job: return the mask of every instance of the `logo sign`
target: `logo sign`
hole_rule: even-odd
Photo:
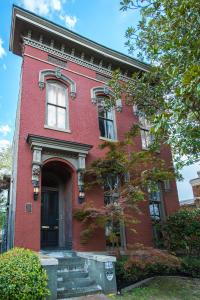
[[[109,270],[110,271],[106,271],[106,277],[108,281],[112,281],[112,280],[114,276],[113,271]]]

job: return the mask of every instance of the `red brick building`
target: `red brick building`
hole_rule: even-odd
[[[119,99],[116,103],[116,107],[110,112],[104,110],[102,99],[113,92],[105,85],[115,68],[120,68],[122,73],[121,79],[125,80],[130,77],[133,72],[148,71],[149,66],[118,52],[105,47],[27,11],[14,6],[13,11],[10,44],[10,49],[13,53],[22,57],[21,79],[14,140],[14,158],[9,215],[8,244],[9,248],[15,246],[30,248],[37,251],[43,248],[52,248],[94,251],[106,251],[106,241],[105,232],[100,230],[87,246],[80,245],[80,234],[81,226],[73,217],[73,210],[81,205],[81,195],[83,187],[81,171],[95,159],[103,155],[102,151],[97,147],[105,140],[121,140],[134,122],[139,122],[131,107],[125,105],[123,99]],[[122,247],[135,242],[140,242],[147,245],[153,245],[153,231],[151,217],[160,218],[166,216],[179,208],[176,184],[174,180],[173,182],[162,184],[162,189],[150,202],[143,205],[143,214],[140,222],[137,226],[137,234],[133,236],[124,229],[121,233],[121,243]],[[93,192],[88,192],[85,196],[85,201],[93,200],[99,208],[104,202],[102,188]],[[148,128],[142,128],[141,135],[136,141],[136,146],[138,150],[148,146]],[[172,159],[170,149],[166,146],[161,148],[160,156],[170,164]]]

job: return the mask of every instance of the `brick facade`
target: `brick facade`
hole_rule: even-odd
[[[17,121],[19,128],[19,133],[15,135],[17,162],[15,170],[16,175],[13,179],[15,183],[12,192],[12,204],[13,215],[10,220],[14,225],[10,230],[13,234],[13,246],[29,248],[38,251],[41,247],[40,243],[41,237],[41,194],[39,194],[38,200],[34,201],[33,197],[32,170],[34,145],[30,145],[26,138],[31,135],[44,138],[54,140],[57,144],[59,140],[80,144],[81,149],[87,145],[92,146],[85,158],[87,167],[95,159],[104,155],[103,151],[99,149],[99,144],[103,142],[100,138],[97,107],[91,100],[91,89],[106,86],[102,76],[108,76],[109,68],[100,78],[94,66],[84,63],[80,64],[80,54],[76,64],[72,56],[71,60],[62,59],[56,55],[56,42],[58,38],[54,32],[54,59],[49,59],[49,54],[53,48],[43,49],[30,42],[40,38],[40,34],[44,34],[44,39],[52,39],[52,23],[44,22],[50,31],[45,33],[32,24],[30,20],[35,19],[40,25],[44,23],[43,19],[15,7],[13,18],[17,21],[12,29],[13,43],[11,51],[22,56],[22,68],[21,91],[19,115]],[[42,90],[38,84],[40,70],[50,70],[54,71],[59,70],[65,76],[76,83],[76,96],[72,98],[68,85],[69,123],[70,132],[67,132],[45,128],[46,104],[46,86]],[[42,146],[42,161],[40,175],[40,186],[41,188],[44,166],[49,166],[59,162],[58,174],[70,173],[70,179],[71,211],[82,205],[78,201],[78,175],[76,166],[77,160],[74,153],[66,152],[66,158],[62,156],[64,152],[57,149],[51,150],[49,145]],[[152,245],[152,228],[148,203],[143,203],[142,207],[143,215],[139,216],[141,222],[136,226],[137,234],[134,235],[126,230],[126,244],[138,242],[148,245]],[[72,219],[72,226],[71,230],[72,240],[72,246],[73,250],[102,251],[106,250],[104,230],[99,230],[91,241],[85,246],[81,245],[80,238],[81,224]],[[115,111],[117,134],[117,139],[122,140],[125,132],[129,130],[132,124],[138,122],[131,107],[125,105],[122,98],[122,112]],[[163,199],[166,215],[176,211],[179,207],[176,185],[173,181],[169,191],[163,191]],[[103,190],[99,188],[95,191],[86,192],[86,201],[93,200],[99,208],[103,203]],[[171,164],[172,159],[169,147],[162,145],[160,155],[167,163]],[[21,51],[19,45],[19,36],[29,32],[29,26],[32,31],[32,37],[29,36],[29,43],[25,39]],[[81,49],[79,40],[71,42],[67,34],[64,39],[66,44],[72,43],[76,48],[75,52]],[[106,50],[103,54],[110,63],[117,64],[118,59],[107,56]],[[55,80],[66,83],[60,78],[50,75],[45,78],[45,82],[49,80]],[[135,141],[135,150],[141,150],[141,140],[139,136]],[[26,16],[27,20],[17,19],[16,12]],[[27,203],[31,204],[31,213],[26,210]],[[139,66],[132,66],[132,70],[139,71]],[[100,56],[99,52],[94,49],[94,56]],[[99,74],[104,70],[99,63]],[[84,47],[87,55],[87,46]],[[125,62],[123,67],[128,67]],[[118,63],[123,66],[123,62]]]

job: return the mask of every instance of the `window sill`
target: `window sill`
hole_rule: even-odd
[[[103,137],[100,136],[99,139],[105,141],[114,142],[118,142],[118,140],[112,139],[107,138]]]
[[[44,128],[47,129],[58,131],[69,133],[71,133],[71,130],[67,129],[60,129],[56,127],[52,127],[47,125],[44,125]]]

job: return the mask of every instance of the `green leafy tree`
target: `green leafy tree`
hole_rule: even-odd
[[[157,190],[157,182],[169,179],[174,179],[176,175],[172,164],[167,166],[165,164],[154,151],[150,150],[135,151],[134,146],[134,139],[138,134],[139,128],[136,124],[126,135],[125,140],[118,142],[105,142],[99,147],[105,151],[105,156],[94,161],[85,173],[85,184],[87,189],[97,188],[97,186],[103,187],[104,203],[101,207],[97,207],[93,202],[85,203],[78,209],[74,213],[75,218],[79,220],[83,225],[83,229],[81,233],[81,241],[84,245],[91,239],[98,228],[106,229],[104,228],[109,225],[109,231],[108,240],[112,246],[119,246],[119,237],[116,227],[120,224],[124,224],[131,231],[135,232],[135,225],[137,222],[137,214],[141,213],[139,203],[148,199],[148,189]]]
[[[190,210],[185,210],[183,209],[169,216],[166,221],[162,224],[158,225],[161,229],[163,233],[165,245],[168,249],[168,250],[176,252],[178,254],[193,256],[199,256],[200,246],[200,210],[198,209]]]
[[[127,41],[126,45],[131,53],[135,51],[139,52],[139,58],[148,61],[151,65],[148,73],[140,72],[136,74],[127,82],[119,82],[120,72],[115,72],[111,84],[116,94],[117,99],[122,93],[126,95],[127,104],[133,104],[137,105],[138,109],[145,114],[152,124],[152,131],[159,142],[166,142],[171,145],[175,158],[179,166],[190,163],[199,159],[200,149],[200,42],[200,0],[122,0],[120,3],[122,11],[133,10],[140,10],[141,19],[136,28],[129,27],[126,32]]]
[[[12,162],[11,155],[11,147],[9,146],[10,147],[6,147],[0,150],[0,229],[1,229],[5,220],[5,218],[6,212],[5,214],[6,209],[6,205],[8,194],[8,186],[9,184],[7,176],[11,174],[11,166]]]
[[[5,174],[6,174],[6,175],[11,173],[12,157],[12,152],[11,152],[12,150],[10,146],[3,148],[0,150],[0,178],[2,179]]]

